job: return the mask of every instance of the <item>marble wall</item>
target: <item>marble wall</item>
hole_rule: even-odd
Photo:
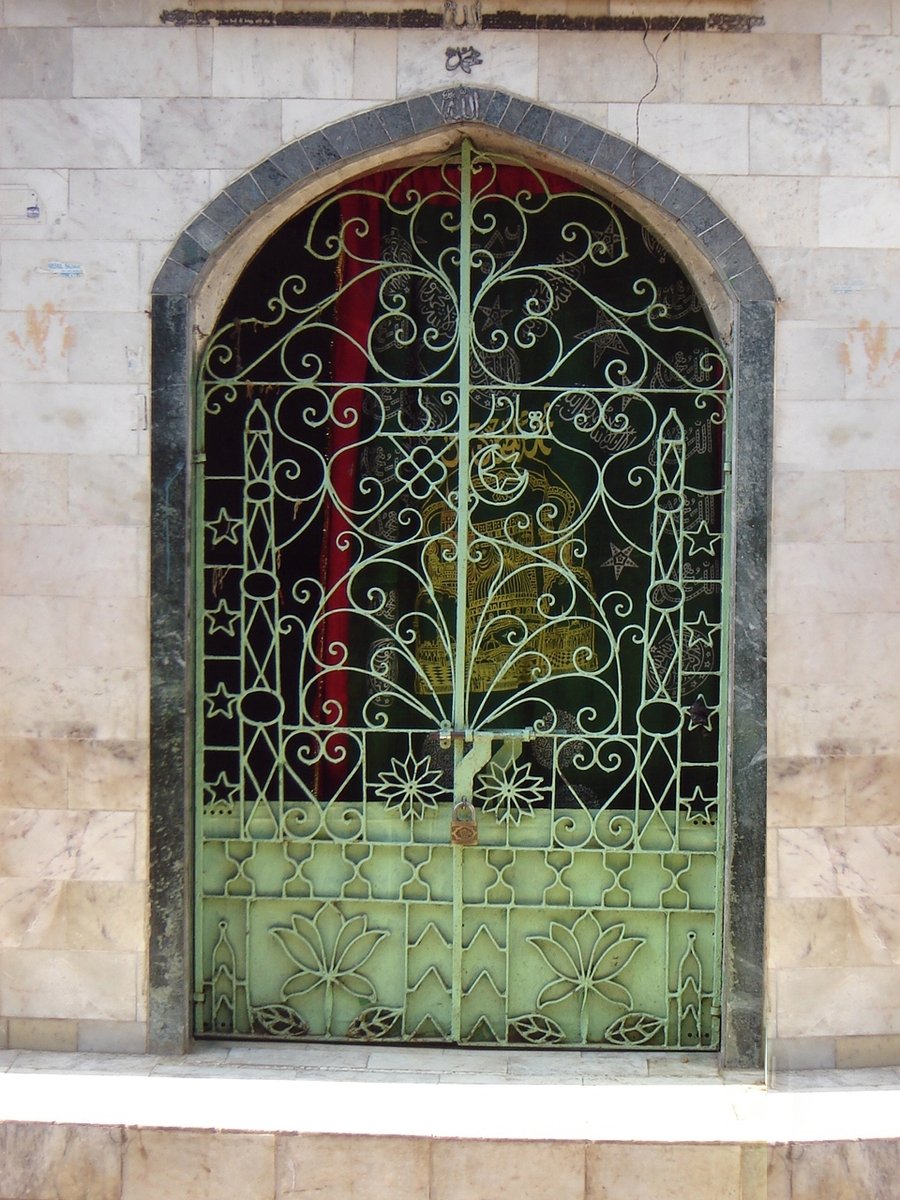
[[[448,35],[439,31],[166,27],[151,0],[0,0],[0,797],[0,1037],[13,1046],[139,1049],[146,1020],[148,296],[154,274],[181,230],[227,183],[282,144],[347,113],[457,81],[444,70]],[[469,79],[528,96],[626,136],[701,184],[747,234],[779,296],[770,621],[769,1029],[777,1061],[805,1066],[900,1062],[900,688],[896,664],[900,627],[900,224],[900,4],[895,0],[760,0],[730,7],[765,19],[751,32],[466,33],[483,58]],[[611,0],[594,7],[613,16],[682,8]],[[241,0],[230,7],[289,8],[298,4]]]

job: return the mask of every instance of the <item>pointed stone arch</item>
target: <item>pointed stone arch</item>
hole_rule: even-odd
[[[149,1040],[154,1051],[181,1052],[189,1041],[191,988],[190,950],[191,742],[186,715],[191,684],[189,616],[192,389],[196,348],[237,276],[259,246],[289,216],[344,179],[453,145],[466,135],[547,164],[616,201],[646,225],[679,258],[734,365],[732,539],[729,849],[726,873],[722,1059],[729,1066],[762,1066],[764,1036],[763,1013],[766,789],[766,572],[771,446],[775,298],[770,283],[742,233],[701,188],[637,146],[578,119],[496,89],[456,87],[362,111],[285,146],[230,184],[185,228],[156,277],[152,299],[152,370],[151,715]]]

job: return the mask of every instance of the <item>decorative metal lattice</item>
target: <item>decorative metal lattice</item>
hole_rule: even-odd
[[[199,374],[197,442],[197,842],[196,1019],[198,1032],[232,1036],[536,1045],[710,1047],[718,1043],[723,816],[723,544],[729,370],[689,283],[663,246],[623,212],[567,180],[465,145],[454,155],[348,184],[284,226],[246,269],[206,347]]]

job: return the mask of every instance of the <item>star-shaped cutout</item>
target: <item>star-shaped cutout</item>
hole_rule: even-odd
[[[621,547],[610,541],[611,557],[602,563],[602,567],[612,567],[617,581],[626,568],[637,568],[638,564],[632,560],[631,555],[635,548],[631,546]]]
[[[591,341],[593,358],[592,366],[596,367],[609,352],[627,352],[627,346],[616,329],[612,327],[604,316],[600,315],[593,327],[584,330],[574,335],[578,341]]]
[[[231,784],[223,770],[214,782],[204,784],[204,791],[208,798],[207,803],[208,807],[220,811],[229,811],[233,808],[239,789],[239,785]]]
[[[685,811],[687,822],[691,824],[712,824],[715,819],[717,808],[717,801],[715,797],[710,798],[704,797],[699,785],[690,799],[680,801],[680,807]]]
[[[208,627],[210,635],[221,632],[233,637],[235,624],[240,616],[240,612],[230,609],[223,598],[216,608],[207,613]]]
[[[224,507],[219,510],[216,520],[208,524],[212,534],[212,544],[217,545],[223,542],[228,542],[238,545],[238,529],[241,521],[229,517]]]
[[[685,630],[688,635],[688,644],[689,648],[699,644],[705,645],[712,648],[713,642],[713,634],[721,627],[717,624],[711,624],[705,613],[701,612],[696,621],[685,625]]]
[[[491,304],[482,304],[479,308],[479,313],[483,317],[485,326],[489,330],[502,326],[503,319],[511,314],[513,310],[501,306],[501,297],[498,293]]]
[[[236,697],[227,692],[224,682],[220,682],[217,688],[207,698],[207,716],[212,717],[219,715],[230,718],[233,714],[233,709]]]
[[[683,711],[688,719],[688,725],[689,731],[699,727],[711,732],[711,721],[716,709],[710,709],[706,703],[704,697],[700,693],[691,705],[683,707]]]
[[[690,542],[689,551],[690,557],[700,553],[713,556],[715,552],[715,542],[719,540],[720,535],[712,532],[709,528],[707,523],[704,519],[694,531],[685,531],[685,538]]]

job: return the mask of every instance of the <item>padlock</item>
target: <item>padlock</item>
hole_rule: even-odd
[[[460,801],[452,808],[450,825],[451,839],[451,844],[463,846],[474,846],[478,844],[478,836],[476,810],[470,801]]]

